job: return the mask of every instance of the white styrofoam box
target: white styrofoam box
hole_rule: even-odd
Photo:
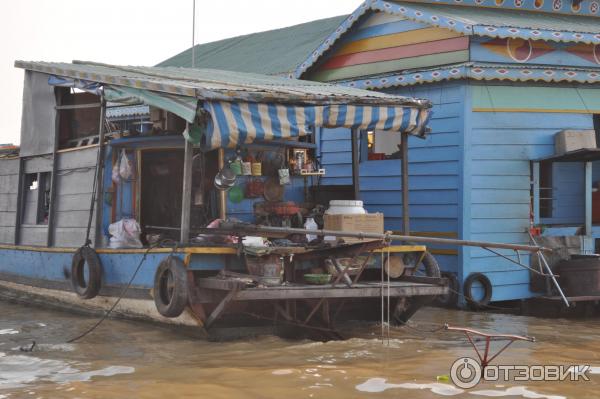
[[[596,148],[596,138],[594,130],[563,130],[555,135],[555,153],[558,155],[577,150],[587,148]]]

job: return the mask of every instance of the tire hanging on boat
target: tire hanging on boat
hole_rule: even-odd
[[[463,286],[463,290],[465,298],[467,305],[473,309],[477,310],[485,308],[490,302],[492,295],[492,285],[488,277],[481,273],[471,273],[465,280]],[[482,286],[484,290],[484,294],[483,298],[479,299],[474,299],[472,290],[474,282],[479,282]]]
[[[71,281],[73,289],[80,298],[85,299],[91,299],[97,296],[101,288],[102,275],[103,269],[99,256],[90,246],[83,246],[77,250],[73,257],[71,267]],[[85,269],[86,263],[88,271],[86,275]]]
[[[397,325],[403,325],[423,306],[431,302],[436,296],[419,296],[409,298],[405,297],[399,298],[392,314],[392,322]],[[411,274],[412,275],[418,274],[417,270],[422,270],[427,277],[432,277],[437,278],[441,277],[440,269],[436,259],[430,252],[425,252],[420,264],[415,267]]]
[[[154,302],[159,313],[165,317],[172,318],[180,316],[183,312],[188,303],[188,290],[187,271],[183,262],[180,258],[174,256],[170,256],[161,261],[155,274],[154,283]]]

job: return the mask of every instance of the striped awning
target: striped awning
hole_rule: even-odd
[[[418,136],[425,136],[426,127],[430,114],[430,109],[413,107],[360,105],[314,105],[304,106],[300,105],[235,102],[203,102],[203,108],[209,115],[203,146],[208,149],[229,148],[262,140],[285,139],[311,134],[313,127],[337,128],[341,127],[364,130],[377,130],[395,132],[404,132]]]

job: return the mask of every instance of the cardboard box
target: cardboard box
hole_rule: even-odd
[[[328,230],[369,233],[384,234],[384,215],[381,213],[374,213],[370,214],[338,215],[324,215],[324,229]],[[362,241],[359,238],[343,237],[343,240],[348,243],[353,243]]]
[[[596,138],[594,130],[563,130],[555,135],[555,155],[561,155],[565,153],[581,149],[596,148]]]

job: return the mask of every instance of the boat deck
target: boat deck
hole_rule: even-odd
[[[391,281],[389,285],[389,293],[387,281],[382,284],[380,281],[359,282],[354,284],[350,287],[341,283],[321,285],[313,285],[289,283],[279,286],[265,286],[249,287],[238,280],[217,278],[202,278],[196,280],[196,285],[200,288],[236,292],[233,300],[240,301],[298,299],[343,298],[361,298],[378,297],[382,294],[397,297],[440,295],[447,294],[448,288],[443,279],[425,279],[432,282],[416,281]]]

